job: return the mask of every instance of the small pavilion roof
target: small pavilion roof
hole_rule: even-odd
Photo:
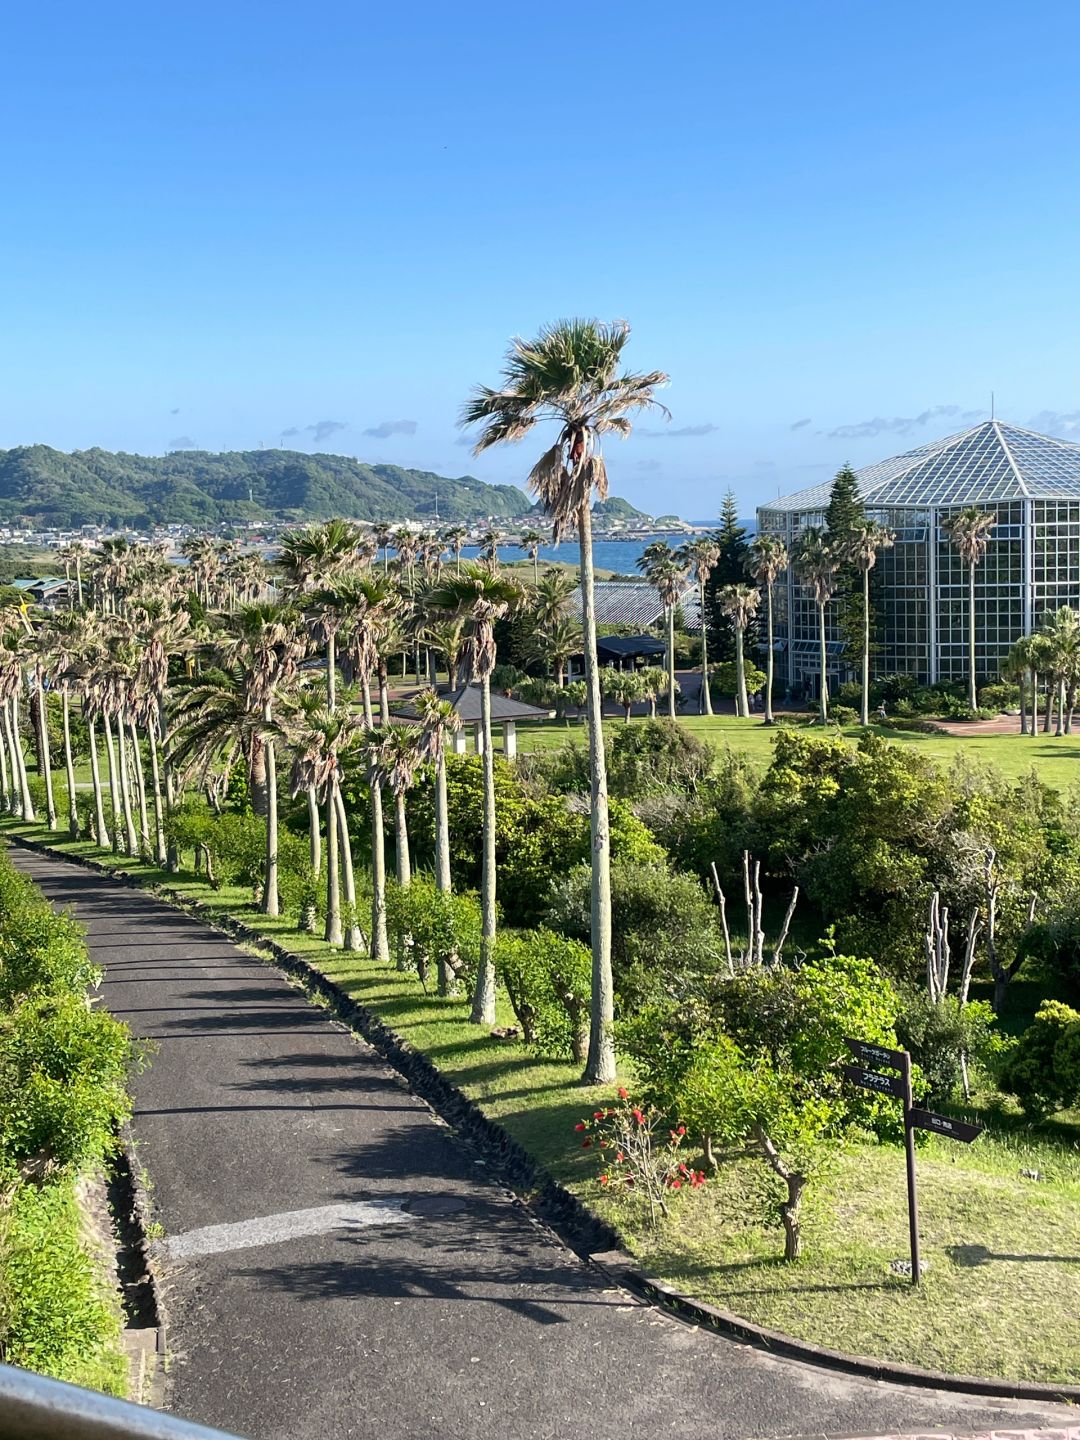
[[[502,723],[509,721],[549,718],[551,711],[513,699],[492,688],[491,695],[491,723]],[[440,697],[450,701],[463,724],[479,723],[481,719],[481,695],[479,686],[470,684]],[[415,718],[416,712],[412,705],[403,705],[398,712]]]
[[[602,660],[617,660],[635,658],[639,656],[656,656],[665,654],[665,644],[652,635],[641,634],[630,636],[604,636],[597,639],[597,657]]]

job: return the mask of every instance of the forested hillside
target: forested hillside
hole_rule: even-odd
[[[158,458],[96,449],[66,453],[38,444],[0,452],[0,523],[25,517],[40,526],[64,528],[88,524],[145,525],[165,523],[213,524],[224,521],[313,518],[341,515],[359,519],[395,521],[436,515],[445,520],[527,515],[532,505],[522,490],[510,485],[488,485],[471,476],[450,478],[390,465],[368,465],[348,457],[274,449],[219,453],[182,450]]]

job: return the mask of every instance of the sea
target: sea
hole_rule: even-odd
[[[593,547],[594,567],[618,574],[638,576],[637,563],[647,546],[657,540],[666,540],[675,548],[690,538],[685,532],[658,531],[642,537],[620,539],[594,538]],[[557,547],[549,545],[541,546],[539,552],[540,565],[557,562],[577,565],[579,556],[576,538],[568,538]],[[526,558],[525,552],[509,542],[500,546],[500,557],[507,562]],[[465,547],[462,551],[463,558],[474,559],[479,557],[479,547]],[[753,520],[739,522],[751,536],[756,528]]]

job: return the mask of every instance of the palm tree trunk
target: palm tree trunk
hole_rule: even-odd
[[[863,703],[858,714],[858,724],[870,724],[870,570],[863,570]]]
[[[1031,697],[1031,733],[1034,737],[1038,732],[1038,672],[1032,668],[1031,675],[1032,692]]]
[[[107,713],[103,713],[103,725],[106,742],[106,747],[112,815],[112,827],[110,832],[111,848],[118,852],[121,848],[121,804],[117,768],[117,760],[110,718]]]
[[[267,795],[265,745],[261,737],[257,735],[252,737],[249,764],[249,788],[253,813],[260,816],[265,816],[267,808]]]
[[[1065,683],[1063,678],[1059,677],[1056,687],[1057,693],[1057,718],[1055,732],[1055,736],[1061,736],[1064,732]]]
[[[699,707],[699,713],[711,716],[713,712],[711,704],[707,649],[706,601],[704,578],[699,578],[699,601],[701,616],[701,695]]]
[[[51,758],[48,731],[46,700],[41,667],[35,666],[35,692],[39,767],[45,783],[46,799],[46,815],[48,828],[54,831],[58,828],[52,778]]]
[[[76,581],[79,607],[82,608],[84,602],[82,573],[81,568],[81,559],[77,558],[75,567],[76,571]]]
[[[976,656],[975,652],[976,638],[975,609],[975,565],[973,561],[969,566],[969,671],[968,696],[970,708],[974,709],[977,704],[976,677]]]
[[[737,700],[736,708],[738,716],[749,717],[749,707],[746,683],[745,656],[744,648],[745,642],[745,630],[743,626],[737,624],[735,628]]]
[[[1047,676],[1046,689],[1046,700],[1043,725],[1043,733],[1049,734],[1053,720],[1054,698],[1052,679]]]
[[[447,779],[445,754],[440,750],[436,760],[435,775],[435,853],[436,885],[439,892],[449,894],[452,890],[448,813]]]
[[[774,724],[772,701],[774,671],[774,586],[770,580],[766,585],[767,630],[766,681],[764,719],[763,723],[767,726]]]
[[[590,1084],[610,1084],[615,1080],[614,1003],[611,951],[610,827],[602,707],[597,656],[591,514],[587,498],[578,513],[584,657],[586,678],[591,788],[590,807],[592,875],[591,920],[592,976],[589,1047],[583,1079]]]
[[[326,876],[327,896],[324,938],[330,945],[341,946],[343,939],[340,900],[340,886],[338,848],[339,844],[334,777],[330,777],[326,789],[326,825],[327,835],[326,858]]]
[[[308,787],[306,792],[308,809],[309,825],[309,844],[310,864],[314,878],[318,880],[321,870],[321,845],[320,818],[318,802],[314,787]]]
[[[120,793],[124,830],[126,853],[132,857],[138,853],[138,843],[135,830],[131,800],[131,779],[123,718],[118,713],[116,729],[116,743],[118,752]]]
[[[482,926],[480,959],[470,1019],[473,1023],[491,1026],[496,1020],[494,953],[496,934],[496,885],[494,759],[491,729],[490,677],[485,673],[481,682],[481,717],[483,788],[482,872],[481,884]]]
[[[12,723],[23,804],[23,819],[36,820],[36,812],[31,795],[25,758],[21,737],[18,695],[13,695],[11,700],[12,714]]]
[[[135,793],[138,805],[140,832],[141,853],[147,856],[150,852],[150,841],[145,771],[138,736],[137,727],[133,718],[128,720],[128,727],[130,735]]]
[[[97,746],[96,721],[89,719],[88,726],[90,761],[94,808],[96,843],[102,849],[111,848],[111,837],[105,822],[103,795]]]
[[[167,850],[165,836],[163,794],[159,758],[156,717],[152,713],[147,720],[147,733],[151,767],[151,783],[154,818],[154,853],[157,865],[163,868],[167,865]]]
[[[28,788],[20,761],[20,754],[17,735],[17,721],[13,724],[12,716],[15,705],[15,696],[3,702],[2,719],[5,739],[11,756],[12,781],[11,786],[11,805],[12,813],[25,820],[34,818]]]
[[[68,794],[68,826],[70,838],[77,839],[79,832],[79,821],[70,728],[70,703],[68,686],[65,682],[62,687],[62,707],[63,741],[65,771]]]
[[[380,707],[380,722],[383,727],[388,726],[390,713],[388,694],[388,672],[385,659],[380,658],[378,666],[379,699]]]
[[[827,656],[826,629],[826,615],[825,604],[819,600],[818,605],[819,612],[820,680],[819,712],[822,725],[827,723],[828,715]]]
[[[278,871],[278,806],[275,747],[273,740],[267,737],[264,742],[265,747],[267,786],[266,857],[264,884],[261,911],[268,916],[273,917],[279,916]],[[264,720],[270,721],[270,706],[264,709]]]
[[[366,948],[366,942],[358,918],[354,865],[346,810],[340,784],[335,781],[335,805],[344,888],[345,902],[348,909],[347,921],[344,925],[344,947],[347,951],[358,952]]]
[[[385,843],[381,787],[373,776],[369,781],[371,812],[372,906],[371,934],[369,941],[369,953],[371,958],[382,964],[389,964],[390,958],[386,920],[385,879]],[[365,724],[370,731],[373,727],[373,716],[370,681],[366,675],[362,682],[362,695]]]
[[[1021,735],[1029,734],[1026,686],[1026,674],[1022,669],[1018,676],[1020,700]]]
[[[395,793],[395,843],[396,877],[398,885],[406,888],[411,882],[411,865],[404,789],[397,789]]]
[[[667,654],[668,676],[668,706],[669,718],[674,720],[676,716],[675,674],[674,608],[674,604],[667,608]]]
[[[10,699],[4,699],[0,705],[0,725],[3,737],[3,749],[10,758],[10,782],[7,789],[8,809],[13,815],[20,816],[22,807],[21,789],[17,759],[16,759],[10,721]]]
[[[8,749],[6,735],[0,726],[0,805],[13,813],[14,809],[14,791],[9,782]],[[3,703],[6,710],[6,702]]]
[[[333,632],[327,634],[327,672],[326,677],[328,710],[333,711],[336,707],[336,636]]]

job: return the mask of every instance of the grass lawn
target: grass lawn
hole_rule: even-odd
[[[1011,781],[1035,768],[1044,783],[1065,792],[1080,778],[1080,733],[1069,736],[974,735],[970,738],[908,732],[873,726],[869,728],[888,740],[916,748],[942,765],[949,765],[960,753],[975,761],[994,765]],[[752,763],[764,770],[771,760],[775,729],[764,726],[759,717],[739,718],[730,715],[706,716],[679,716],[679,722],[689,732],[718,746],[726,746],[747,756]],[[520,751],[555,748],[567,743],[585,743],[585,725],[574,720],[567,724],[551,721],[522,723],[518,728],[518,742]],[[840,733],[855,742],[863,732],[859,726],[840,727]],[[606,725],[613,728],[626,723],[619,717],[607,717]]]
[[[989,1130],[970,1148],[932,1137],[919,1159],[924,1256],[931,1266],[918,1292],[888,1271],[889,1262],[908,1253],[902,1152],[870,1144],[847,1150],[806,1196],[805,1258],[794,1267],[777,1262],[783,1244],[769,1176],[759,1161],[729,1162],[705,1190],[676,1197],[671,1218],[651,1233],[632,1199],[600,1188],[593,1152],[583,1152],[573,1123],[609,1096],[579,1085],[577,1066],[538,1059],[520,1046],[495,1039],[468,1023],[466,1002],[424,996],[415,977],[330,948],[318,939],[298,933],[292,915],[271,920],[254,912],[248,891],[225,887],[215,892],[189,873],[168,875],[137,860],[109,856],[110,861],[148,884],[163,883],[218,913],[230,913],[318,967],[423,1052],[563,1182],[618,1224],[648,1272],[750,1319],[834,1348],[962,1373],[1080,1382],[1080,1124],[1027,1130],[1013,1116],[988,1117]],[[4,818],[0,831],[24,833],[65,853],[100,855],[93,845]],[[504,999],[500,999],[500,1023],[513,1023]],[[1042,1172],[1038,1182],[1021,1178],[1023,1168]]]

